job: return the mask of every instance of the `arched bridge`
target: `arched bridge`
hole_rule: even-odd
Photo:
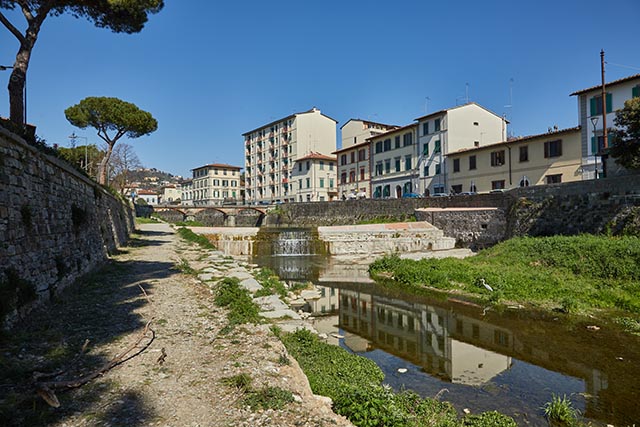
[[[165,220],[173,222],[188,221],[197,221],[202,223],[207,226],[226,226],[230,227],[239,226],[259,226],[268,210],[264,207],[256,206],[206,206],[201,207],[171,206],[154,206],[153,210],[160,217]]]

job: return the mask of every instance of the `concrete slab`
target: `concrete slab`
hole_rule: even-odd
[[[290,309],[280,310],[260,312],[260,316],[270,319],[275,319],[287,317],[296,320],[301,320],[300,315],[294,311]]]
[[[262,289],[262,287],[259,283],[258,281],[253,278],[249,278],[245,279],[240,282],[240,286],[252,293],[254,293],[261,289]]]

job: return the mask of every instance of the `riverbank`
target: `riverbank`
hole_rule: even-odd
[[[515,304],[552,311],[616,319],[631,332],[640,333],[640,237],[614,237],[583,235],[579,236],[559,236],[543,238],[515,238],[483,251],[473,257],[462,259],[424,260],[407,260],[392,255],[373,262],[369,268],[372,275],[379,283],[394,287],[401,287],[404,291],[417,294],[434,291],[464,295],[486,305]]]

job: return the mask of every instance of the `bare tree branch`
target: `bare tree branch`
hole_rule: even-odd
[[[20,43],[24,43],[25,42],[25,38],[15,26],[6,18],[2,12],[0,12],[0,22],[17,38]]]

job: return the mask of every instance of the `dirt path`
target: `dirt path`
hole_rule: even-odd
[[[267,325],[245,325],[228,334],[219,333],[227,324],[224,310],[215,306],[212,300],[212,282],[202,283],[192,275],[181,274],[174,266],[180,263],[199,269],[207,267],[220,271],[241,267],[231,260],[224,261],[179,239],[167,224],[140,225],[140,235],[124,253],[115,257],[106,268],[67,290],[49,310],[38,312],[11,337],[2,359],[17,378],[33,370],[52,371],[70,361],[87,338],[91,340],[89,352],[80,367],[85,372],[99,366],[133,342],[148,320],[153,319],[152,326],[156,333],[155,340],[146,351],[79,389],[58,393],[62,407],[56,409],[48,407],[28,390],[26,382],[0,390],[0,424],[19,425],[90,426],[306,426],[351,425],[332,412],[326,402],[312,395],[305,377]],[[243,392],[222,383],[221,379],[241,374],[249,375],[254,389],[270,386],[292,391],[295,401],[284,405],[282,409],[251,409],[243,403]],[[144,296],[139,287],[144,288],[149,297]]]

